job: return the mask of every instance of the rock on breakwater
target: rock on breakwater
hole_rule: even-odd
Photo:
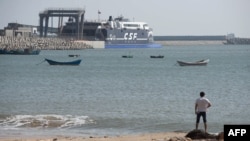
[[[23,49],[27,48],[31,48],[45,50],[73,50],[86,49],[93,48],[93,45],[90,44],[89,41],[81,41],[81,42],[70,39],[56,38],[48,38],[30,37],[12,37],[0,36],[0,49],[13,50]]]

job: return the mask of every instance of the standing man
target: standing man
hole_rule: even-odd
[[[211,107],[211,105],[210,101],[206,98],[205,99],[205,94],[204,92],[200,92],[200,98],[197,99],[195,103],[195,114],[197,115],[196,120],[196,129],[198,129],[200,118],[202,115],[205,131],[206,133],[207,131],[207,121],[206,116],[207,108]]]

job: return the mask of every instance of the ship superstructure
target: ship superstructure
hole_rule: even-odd
[[[105,48],[151,48],[161,47],[161,45],[157,44],[154,43],[152,27],[151,29],[146,22],[132,22],[127,19],[125,19],[121,16],[113,20],[112,16],[110,16],[108,21],[106,22],[101,22],[101,25],[98,26],[96,30],[96,35],[95,33],[96,40],[101,40],[105,41]]]

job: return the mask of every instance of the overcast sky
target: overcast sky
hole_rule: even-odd
[[[39,21],[39,12],[43,11],[48,8],[85,8],[86,12],[85,15],[85,19],[90,20],[98,20],[98,9],[101,13],[100,18],[104,20],[109,18],[107,17],[111,15],[114,17],[121,15],[131,20],[147,22],[153,29],[155,35],[225,35],[229,33],[234,33],[238,37],[246,37],[250,38],[250,0],[0,0],[0,29],[3,29],[10,22],[15,22],[23,24],[38,25]]]

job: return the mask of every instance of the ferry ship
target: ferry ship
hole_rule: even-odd
[[[118,17],[114,19],[113,19],[111,15],[108,20],[103,22],[95,22],[85,21],[84,24],[83,35],[85,39],[89,40],[93,40],[104,41],[105,43],[105,48],[162,48],[161,44],[158,44],[154,42],[153,30],[149,27],[147,23],[143,22],[133,22],[128,19],[123,18],[123,16]],[[76,24],[72,22],[68,22],[63,28],[63,34],[69,34],[76,31],[75,30],[73,24]]]
[[[95,37],[96,40],[101,40],[105,41],[105,48],[159,48],[162,46],[159,44],[154,43],[153,33],[152,28],[149,27],[147,23],[143,22],[132,22],[127,19],[124,19],[122,16],[114,19],[114,21],[111,15],[108,21],[106,22],[101,22],[101,25],[98,26],[96,30]]]

